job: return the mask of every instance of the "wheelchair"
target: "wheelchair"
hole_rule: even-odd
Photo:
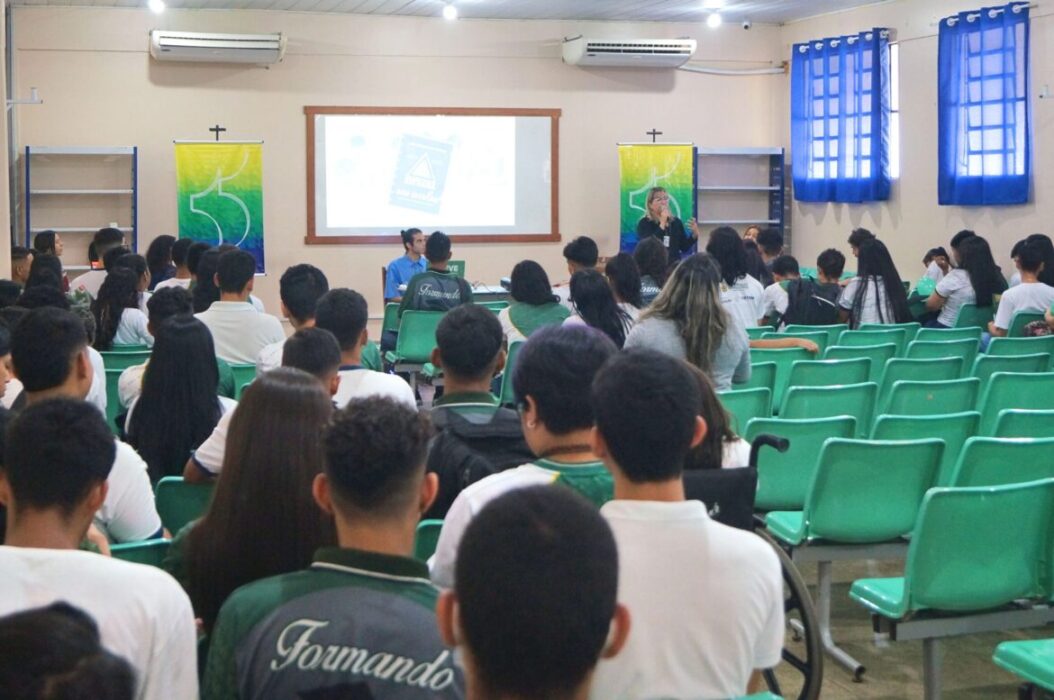
[[[754,513],[754,501],[757,483],[757,455],[760,449],[767,447],[783,452],[789,448],[789,440],[771,435],[760,435],[752,442],[749,466],[744,468],[713,470],[689,470],[684,472],[686,498],[702,501],[713,519],[728,526],[754,531],[771,545],[780,560],[784,586],[784,607],[789,638],[782,651],[782,663],[775,669],[765,670],[764,675],[769,691],[788,700],[816,700],[819,696],[823,678],[823,650],[816,613],[806,583],[787,554],[764,530]]]

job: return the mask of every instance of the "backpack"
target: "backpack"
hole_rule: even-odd
[[[819,325],[829,325],[838,323],[839,311],[837,302],[842,288],[836,284],[821,284],[809,279],[791,280],[787,285],[788,301],[787,309],[780,320],[784,324]]]
[[[497,408],[494,413],[462,414],[453,409],[433,410],[432,420],[436,433],[430,443],[426,470],[438,474],[439,488],[436,500],[425,514],[425,518],[443,518],[456,497],[464,488],[488,476],[532,461],[534,457],[524,438],[518,412],[505,408]]]

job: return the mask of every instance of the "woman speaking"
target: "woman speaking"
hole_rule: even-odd
[[[667,250],[668,259],[671,263],[677,260],[691,248],[697,235],[694,219],[689,221],[691,233],[686,232],[684,223],[672,214],[669,207],[669,195],[663,187],[653,187],[648,193],[646,200],[646,213],[637,224],[637,233],[639,242],[651,237],[659,239]]]

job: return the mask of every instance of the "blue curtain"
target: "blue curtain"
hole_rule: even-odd
[[[939,26],[939,96],[938,119],[939,143],[938,185],[940,205],[1000,205],[1026,203],[1029,198],[1032,166],[1029,91],[1029,12],[1027,3],[1014,3],[998,8],[984,8],[943,19]]]
[[[794,196],[799,201],[855,203],[888,199],[890,190],[888,151],[890,95],[889,82],[889,49],[885,31],[878,28],[855,35],[831,38],[795,45],[793,49],[791,76],[791,117]]]

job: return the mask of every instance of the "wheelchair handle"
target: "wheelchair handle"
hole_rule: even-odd
[[[787,451],[790,446],[790,441],[785,438],[770,434],[761,434],[756,436],[752,442],[750,454],[750,467],[756,468],[757,464],[757,457],[759,450],[763,447],[771,447],[782,453]]]

